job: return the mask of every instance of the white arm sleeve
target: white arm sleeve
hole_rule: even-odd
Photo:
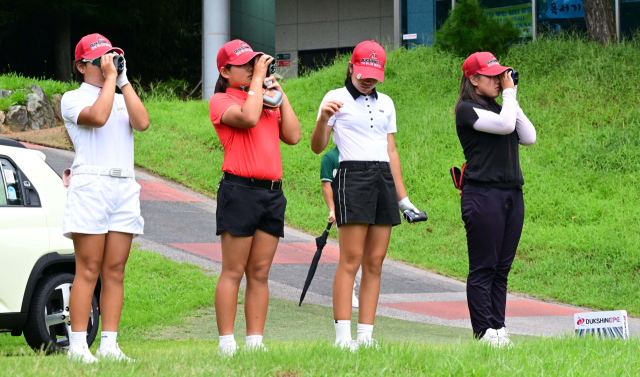
[[[536,141],[536,131],[533,125],[530,121],[526,116],[520,107],[518,106],[517,116],[516,123],[516,130],[518,134],[519,138],[519,144],[527,146],[533,145]]]
[[[516,93],[514,89],[507,89],[502,92],[503,104],[500,114],[478,108],[474,108],[478,118],[473,125],[474,129],[481,132],[503,135],[511,134],[516,129],[516,121],[518,108],[518,104],[516,98]]]

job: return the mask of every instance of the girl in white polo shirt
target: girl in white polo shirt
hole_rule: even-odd
[[[147,111],[127,79],[125,67],[119,75],[113,61],[115,56],[124,54],[121,49],[112,47],[111,43],[100,34],[84,36],[75,49],[74,76],[81,84],[79,89],[65,93],[61,105],[63,118],[76,152],[72,167],[63,224],[64,235],[73,240],[76,260],[76,273],[70,296],[70,312],[71,326],[69,358],[89,362],[97,361],[88,348],[86,340],[86,330],[89,319],[93,294],[99,275],[101,279],[100,309],[102,320],[101,345],[95,356],[124,361],[131,361],[117,346],[116,337],[122,309],[124,292],[123,286],[124,272],[133,237],[143,233],[144,221],[140,214],[139,194],[141,189],[134,179],[133,160],[133,130],[144,131],[150,126]],[[115,94],[116,85],[121,89],[122,94]]]
[[[335,215],[339,234],[340,258],[334,281],[333,296],[334,319],[336,332],[336,346],[353,350],[360,346],[375,346],[372,334],[380,287],[382,264],[387,252],[392,227],[401,223],[399,209],[420,212],[408,199],[402,178],[400,162],[395,144],[396,118],[393,101],[387,96],[376,91],[375,86],[384,79],[385,50],[374,41],[365,41],[355,47],[348,69],[345,87],[331,91],[325,95],[319,110],[316,126],[311,137],[311,148],[317,155],[327,147],[331,127],[334,132],[334,141],[340,151],[340,167],[334,179],[334,200],[336,207]],[[359,307],[357,341],[352,341],[350,328],[352,288],[359,265],[363,265],[359,297]]]

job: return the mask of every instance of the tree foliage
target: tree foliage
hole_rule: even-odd
[[[83,36],[93,33],[103,34],[116,46],[124,49],[130,77],[139,77],[145,85],[155,80],[167,80],[172,77],[186,79],[193,87],[201,79],[202,47],[202,0],[130,0],[126,2],[107,0],[82,1],[78,0],[41,0],[19,1],[0,0],[0,73],[17,72],[26,76],[54,78],[56,61],[54,32],[58,23],[63,21],[57,18],[57,9],[70,11],[70,38],[69,45],[72,60],[76,44]],[[65,63],[71,65],[71,61]]]
[[[459,0],[440,30],[435,33],[435,45],[462,57],[466,57],[478,51],[488,51],[497,56],[505,53],[511,43],[521,38],[521,31],[510,21],[502,23],[486,15],[485,10],[476,0]]]

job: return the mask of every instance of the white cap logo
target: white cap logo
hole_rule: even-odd
[[[102,36],[100,35],[98,35],[96,39],[99,41],[102,41],[106,39]]]
[[[358,80],[359,79],[362,77],[362,74],[360,73],[356,76]]]
[[[372,59],[376,59],[377,57],[377,55],[375,51],[372,51],[370,55],[371,60]]]

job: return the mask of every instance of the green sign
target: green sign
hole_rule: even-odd
[[[290,54],[277,54],[276,56],[276,60],[289,60],[290,58]]]
[[[486,15],[496,19],[500,22],[506,22],[507,20],[511,20],[515,26],[522,30],[522,37],[532,37],[532,6],[530,2],[529,4],[524,4],[506,7],[486,9]]]

